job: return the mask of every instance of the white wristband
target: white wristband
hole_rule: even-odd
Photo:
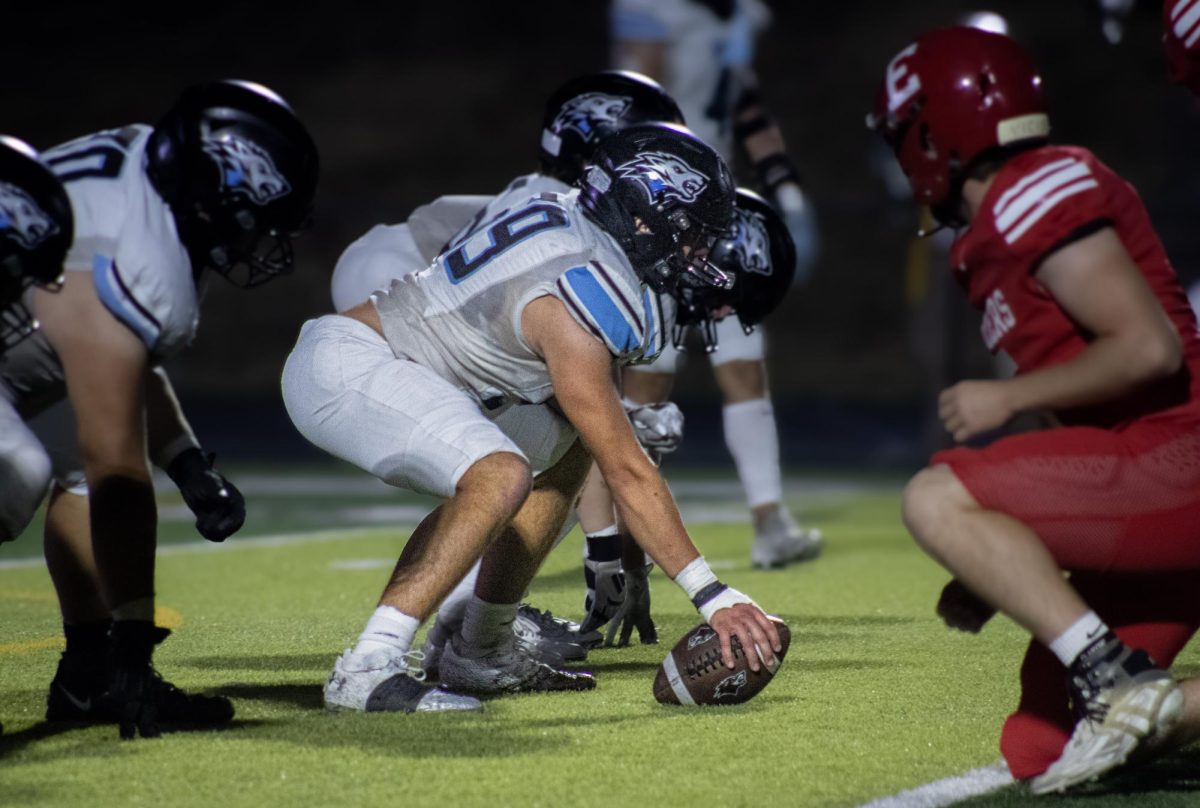
[[[703,589],[718,580],[707,563],[702,556],[698,556],[681,570],[673,579],[685,592],[690,600]]]
[[[728,587],[698,608],[705,622],[711,622],[712,615],[719,610],[743,603],[757,606],[752,599],[737,590]]]

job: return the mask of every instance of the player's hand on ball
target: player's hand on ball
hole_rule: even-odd
[[[948,627],[970,633],[978,633],[995,613],[995,609],[975,595],[956,579],[952,579],[943,589],[937,605],[937,613]]]
[[[939,399],[939,415],[946,429],[953,437],[956,442],[963,442],[975,436],[1004,425],[1017,413],[1008,396],[1010,389],[1006,381],[963,381],[941,392]]]
[[[775,653],[782,651],[782,645],[776,625],[756,604],[739,603],[714,612],[708,622],[717,633],[720,639],[722,659],[727,668],[733,669],[736,665],[732,644],[733,637],[737,637],[746,654],[750,669],[756,673],[763,664],[771,668],[777,664]],[[751,648],[757,648],[759,653],[750,653]]]

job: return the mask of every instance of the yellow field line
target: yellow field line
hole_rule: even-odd
[[[52,648],[63,648],[64,639],[60,636],[56,636],[14,643],[0,644],[0,654],[8,654],[25,653]],[[156,607],[155,616],[156,625],[171,629],[177,629],[183,622],[183,616],[179,611],[169,607]],[[12,598],[16,595],[33,593],[4,593],[3,597]],[[53,598],[26,597],[18,599],[41,600]]]

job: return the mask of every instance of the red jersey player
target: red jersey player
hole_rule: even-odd
[[[1164,742],[1185,715],[1184,692],[1165,671],[1200,623],[1200,422],[1200,338],[1194,317],[1136,191],[1084,148],[1048,145],[1049,126],[1036,69],[1013,39],[960,26],[929,32],[891,59],[869,123],[891,144],[915,194],[943,224],[960,229],[951,254],[952,269],[972,304],[983,312],[982,337],[991,351],[1007,353],[1018,369],[1012,379],[960,382],[941,393],[938,414],[960,444],[1000,427],[1020,411],[1049,411],[1059,428],[1005,437],[983,448],[962,447],[939,453],[904,489],[903,520],[919,545],[954,575],[938,604],[939,615],[952,627],[977,632],[995,609],[1007,615],[1033,635],[1021,672],[1022,701],[1002,730],[1001,749],[1015,778],[1030,779],[1034,793],[1059,791],[1097,776]]]

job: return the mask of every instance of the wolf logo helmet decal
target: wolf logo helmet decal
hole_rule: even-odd
[[[672,201],[687,203],[695,202],[708,185],[710,178],[691,166],[680,157],[666,152],[652,151],[642,153],[633,159],[615,167],[615,171],[622,177],[636,180],[646,192],[648,200],[652,205]]]
[[[563,130],[571,130],[580,135],[587,143],[608,127],[615,127],[632,103],[632,98],[625,96],[617,96],[599,92],[589,92],[574,97],[567,101],[555,117],[550,128],[558,134]]]
[[[732,230],[733,253],[743,271],[767,276],[771,274],[772,268],[770,258],[770,244],[765,217],[756,212],[739,208],[735,209],[734,224]]]
[[[292,187],[277,168],[268,152],[248,139],[234,135],[226,134],[219,137],[204,139],[202,148],[217,164],[221,172],[222,188],[245,196],[253,203],[260,206],[289,193]]]
[[[60,230],[50,216],[40,208],[34,199],[22,189],[9,183],[0,182],[0,234],[12,239],[29,251]]]

